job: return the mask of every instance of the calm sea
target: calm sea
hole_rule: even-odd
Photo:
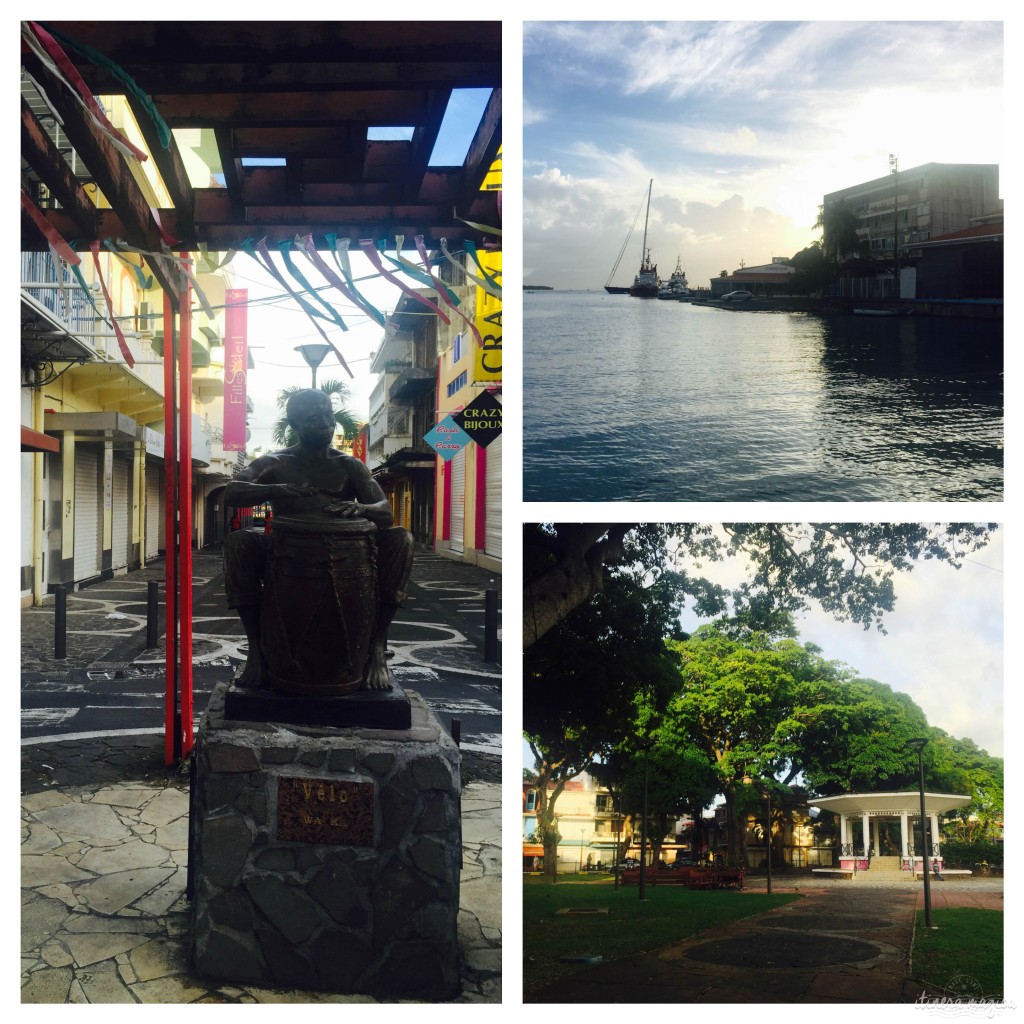
[[[1003,500],[1002,323],[939,318],[836,316],[739,312],[594,292],[546,292],[524,294],[524,499],[528,501],[848,501]]]

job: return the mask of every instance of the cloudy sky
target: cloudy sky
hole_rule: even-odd
[[[772,256],[789,256],[821,236],[812,229],[823,194],[889,173],[889,153],[897,154],[901,171],[929,162],[1001,163],[1003,34],[1000,22],[673,22],[526,22],[523,39],[524,207],[524,282],[567,288],[603,287],[650,179],[654,181],[648,244],[664,278],[680,256],[691,285],[704,285],[721,271],[769,262]],[[640,261],[642,216],[615,280],[629,285]]]

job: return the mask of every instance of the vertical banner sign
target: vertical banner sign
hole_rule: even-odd
[[[224,381],[223,448],[227,451],[244,451],[246,447],[246,395],[247,349],[247,289],[225,289],[225,356]]]
[[[353,457],[360,460],[365,464],[367,455],[367,436],[365,432],[360,432],[355,437],[353,441],[353,447],[352,451]]]
[[[492,384],[502,382],[502,301],[477,286],[476,293],[475,325],[483,341],[474,351],[474,382]],[[481,263],[489,275],[501,281],[502,252],[498,251],[482,253]]]

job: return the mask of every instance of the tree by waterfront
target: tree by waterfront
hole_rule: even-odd
[[[860,222],[859,216],[843,202],[837,202],[819,207],[819,214],[814,227],[822,231],[821,249],[826,257],[836,263],[846,256],[859,255],[862,251],[862,243],[856,232]]]

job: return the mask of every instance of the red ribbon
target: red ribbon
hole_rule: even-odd
[[[110,319],[117,338],[120,350],[129,368],[133,368],[135,363],[134,358],[128,346],[122,331],[114,315],[110,296],[102,276],[99,258],[99,241],[92,241],[90,246],[98,279],[105,298]]]
[[[109,133],[115,137],[141,161],[148,160],[147,154],[130,143],[121,133],[116,130],[103,113],[88,87],[64,51],[52,36],[36,22],[29,21],[29,27],[63,74],[78,92],[89,109]]]

